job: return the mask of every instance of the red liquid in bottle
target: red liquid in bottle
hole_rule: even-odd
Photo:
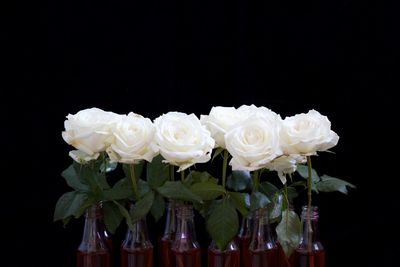
[[[166,238],[160,238],[159,240],[159,244],[158,249],[159,247],[158,258],[158,262],[159,262],[158,266],[161,267],[172,267],[173,265],[173,254],[171,248],[171,240],[170,240]]]
[[[222,252],[208,249],[208,267],[240,267],[240,252],[239,250],[227,251]]]
[[[77,254],[77,267],[109,267],[110,265],[110,255],[108,251],[103,251],[93,252],[91,253],[78,251]]]
[[[130,250],[122,248],[121,251],[121,267],[153,267],[153,248],[144,248],[132,250]]]
[[[248,256],[249,258],[249,251],[248,251],[250,240],[250,236],[245,236],[241,237],[237,237],[237,242],[239,246],[240,252],[240,256],[241,266],[246,267],[251,267],[250,265],[246,265],[249,261]]]
[[[278,250],[279,249],[275,248],[274,249],[261,251],[249,251],[249,255],[247,260],[246,258],[245,266],[258,267],[277,267],[278,265]]]
[[[313,251],[310,253],[305,252],[307,251],[301,250],[295,250],[290,258],[290,262],[292,267],[325,267],[325,251],[323,250],[317,251]]]
[[[201,267],[201,250],[197,248],[196,249],[192,249],[188,251],[181,252],[175,251],[173,251],[174,258],[172,267]]]
[[[278,250],[278,266],[281,267],[291,267],[291,263],[290,265],[289,260],[286,255],[282,247],[279,242],[277,242]]]

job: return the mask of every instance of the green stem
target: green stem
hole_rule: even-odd
[[[174,181],[175,177],[174,179],[175,175],[174,170],[174,166],[172,165],[169,166],[170,172],[170,181]]]
[[[284,184],[284,195],[286,203],[286,206],[287,210],[290,210],[290,205],[288,197],[288,188],[287,184],[288,183]]]
[[[140,197],[137,184],[135,172],[134,168],[134,164],[130,164],[129,167],[130,172],[130,176],[132,184],[135,200],[138,200]]]
[[[181,178],[182,184],[184,182],[185,178],[184,170],[183,170],[179,173],[181,173]]]
[[[308,237],[308,243],[307,250],[310,254],[312,250],[312,243],[311,239],[312,235],[311,216],[312,195],[312,168],[311,157],[309,156],[307,156],[308,174],[307,186],[308,188],[308,198],[307,213],[307,217]]]
[[[229,155],[227,150],[225,148],[223,156],[223,160],[222,177],[222,184],[223,188],[225,188],[226,180],[226,174],[227,170],[228,160]]]
[[[259,190],[259,182],[260,184],[259,177],[259,170],[257,170],[253,172],[253,179],[254,181],[253,192],[258,192]]]

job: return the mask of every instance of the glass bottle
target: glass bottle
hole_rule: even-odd
[[[171,200],[167,203],[166,212],[166,219],[164,231],[163,236],[159,239],[158,250],[158,267],[172,267],[172,259],[173,255],[171,250],[171,246],[175,236],[176,228],[176,209],[175,211],[176,206],[175,201]]]
[[[133,224],[133,229],[128,228],[125,238],[121,246],[121,267],[153,267],[153,247],[149,239],[146,220],[144,217]]]
[[[242,216],[241,224],[237,238],[238,246],[239,244],[241,266],[248,267],[252,267],[247,265],[245,265],[249,263],[248,257],[249,255],[249,251],[248,250],[250,242],[251,236],[251,227],[252,219],[251,214],[250,212],[247,216],[243,217]]]
[[[239,247],[234,239],[227,246],[225,250],[223,252],[219,249],[214,241],[212,241],[208,249],[208,267],[240,267],[240,252]]]
[[[194,219],[193,207],[190,205],[185,205],[181,204],[177,209],[177,228],[174,240],[172,244],[173,262],[172,267],[201,267],[201,251],[199,243],[197,242],[195,230]]]
[[[268,212],[267,208],[262,208],[255,211],[251,239],[249,247],[249,256],[246,263],[246,266],[269,267],[278,267],[278,249],[275,241],[271,233],[270,226],[268,222]]]
[[[112,251],[112,239],[111,235],[108,231],[106,227],[103,219],[104,215],[103,207],[103,203],[101,200],[98,205],[96,207],[96,212],[98,212],[99,216],[98,224],[99,232],[103,239],[104,240],[105,240],[107,246],[110,252]]]
[[[318,207],[312,205],[310,214],[311,224],[309,228],[307,221],[308,211],[308,206],[303,206],[301,216],[303,228],[303,232],[301,240],[299,245],[290,258],[291,266],[294,267],[325,267],[325,251],[320,241],[319,236],[318,222],[319,216],[318,211]]]
[[[104,237],[99,228],[99,223],[101,218],[101,214],[97,205],[93,205],[87,209],[85,215],[85,221],[82,241],[81,242],[78,248],[77,255],[77,267],[110,267],[110,252],[105,240],[103,239]]]

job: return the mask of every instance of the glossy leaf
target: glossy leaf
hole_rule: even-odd
[[[165,209],[165,201],[163,197],[159,194],[155,194],[154,200],[150,211],[156,222],[163,216]]]
[[[144,195],[143,198],[139,199],[135,204],[131,212],[131,215],[132,223],[134,223],[143,218],[147,215],[151,208],[153,204],[154,200],[154,191],[150,191]]]
[[[235,208],[231,202],[226,199],[218,200],[213,203],[210,213],[210,215],[207,219],[206,223],[207,229],[211,236],[211,237],[216,243],[219,249],[224,250],[229,242],[233,239],[238,231],[239,227],[239,222],[237,213]]]
[[[220,185],[218,185],[212,182],[207,181],[205,182],[201,182],[193,184],[190,188],[191,191],[195,194],[199,196],[203,200],[212,200],[217,198],[225,193],[225,189]]]
[[[121,223],[123,216],[121,213],[119,208],[115,203],[111,202],[105,202],[103,205],[104,218],[104,222],[107,229],[109,231],[114,234],[116,230]]]
[[[187,177],[185,179],[184,184],[189,187],[194,184],[196,183],[209,182],[216,184],[218,183],[218,179],[217,179],[213,177],[207,172],[191,171]]]
[[[249,194],[246,193],[230,192],[229,191],[229,195],[230,199],[235,207],[243,216],[247,216],[248,212],[250,208],[250,198]]]
[[[252,178],[249,171],[232,171],[232,174],[228,176],[227,181],[227,187],[235,191],[239,191],[250,190],[252,186]]]
[[[202,199],[191,191],[184,185],[180,181],[176,181],[172,182],[171,181],[167,181],[164,185],[156,189],[162,195],[167,198],[179,200],[189,201],[193,201],[202,202]]]
[[[54,221],[61,220],[66,218],[70,216],[74,216],[78,211],[87,198],[87,195],[76,191],[71,191],[73,192],[68,192],[62,195],[57,202],[54,214]]]
[[[69,186],[78,191],[83,191],[87,192],[89,190],[89,186],[88,185],[83,183],[79,177],[73,164],[71,164],[68,168],[63,171],[61,175],[66,181]]]
[[[266,195],[260,192],[252,192],[250,196],[250,210],[253,211],[254,211],[261,208],[267,207],[267,206],[270,202],[270,201]]]
[[[304,165],[298,165],[297,168],[297,173],[299,173],[301,177],[305,178],[303,179],[308,179],[308,166]],[[313,169],[312,170],[312,180],[314,183],[320,181],[321,178],[319,176],[317,172]]]
[[[279,192],[279,190],[276,186],[269,182],[265,181],[265,182],[260,183],[260,191],[266,195],[267,197],[271,199],[273,196]]]
[[[347,188],[348,187],[354,188],[356,187],[352,184],[346,181],[333,177],[326,175],[324,175],[320,178],[322,179],[318,184],[317,182],[316,187],[319,191],[324,192],[332,192],[337,191],[346,194],[348,193]]]
[[[302,226],[299,218],[295,212],[290,210],[285,210],[282,214],[282,218],[281,222],[277,225],[276,230],[278,240],[282,247],[287,257],[289,257],[292,253],[298,246],[300,242],[301,234],[301,230]]]
[[[169,164],[161,162],[163,161],[163,157],[160,155],[156,156],[158,157],[153,158],[152,162],[148,163],[147,164],[146,173],[147,181],[150,187],[155,190],[157,188],[164,184],[169,178]]]

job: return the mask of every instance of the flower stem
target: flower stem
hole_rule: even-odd
[[[170,174],[170,181],[174,181],[175,178],[173,177],[175,176],[174,171],[174,166],[172,165],[169,166]]]
[[[308,198],[307,213],[307,217],[308,237],[308,244],[307,249],[308,253],[311,253],[312,247],[312,242],[311,238],[312,236],[311,217],[312,194],[312,170],[311,157],[307,155],[308,175],[307,185],[308,191]]]
[[[290,210],[290,205],[288,197],[288,187],[286,182],[284,185],[284,196],[286,204],[286,209],[289,210]]]
[[[222,184],[223,188],[225,188],[226,180],[226,174],[227,170],[228,160],[229,155],[227,150],[225,148],[223,156],[223,160],[222,177]]]
[[[130,176],[132,184],[135,200],[138,200],[140,197],[137,184],[135,172],[134,168],[134,164],[130,164],[129,167],[130,172]]]
[[[181,178],[182,184],[184,182],[185,178],[184,170],[183,170],[179,173],[181,173]]]
[[[253,172],[253,177],[254,183],[253,188],[253,192],[258,192],[259,190],[259,185],[260,181],[259,180],[259,170],[257,170]]]

